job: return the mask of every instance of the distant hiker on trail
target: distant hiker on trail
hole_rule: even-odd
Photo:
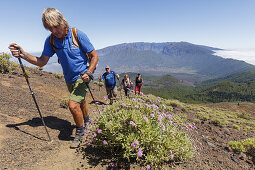
[[[15,43],[10,44],[9,48],[13,56],[22,58],[32,64],[42,67],[47,64],[50,58],[56,53],[62,67],[64,76],[70,95],[68,105],[71,113],[72,113],[76,126],[76,132],[75,137],[70,147],[75,148],[79,147],[83,139],[84,133],[84,125],[90,121],[89,119],[87,103],[85,100],[86,94],[88,90],[86,83],[89,83],[91,79],[93,79],[92,75],[96,67],[99,58],[97,53],[95,49],[89,40],[86,34],[81,31],[74,28],[70,28],[67,21],[61,13],[57,9],[53,8],[48,8],[43,11],[42,16],[42,21],[45,29],[50,31],[52,33],[46,39],[44,45],[44,49],[40,57],[33,56],[23,50],[23,48]],[[88,60],[87,55],[90,59],[90,64],[91,65],[87,66]],[[80,73],[82,72],[86,73],[81,76]]]
[[[128,75],[126,74],[125,73],[124,78],[121,83],[123,86],[123,88],[125,92],[125,96],[128,96],[129,98],[130,91],[132,87],[132,83],[133,84],[130,80]]]
[[[135,93],[136,95],[138,91],[138,94],[140,94],[143,82],[143,78],[142,80],[141,75],[139,72],[138,75],[135,80],[135,85],[136,83],[135,88]]]
[[[112,71],[110,71],[110,67],[108,66],[105,67],[106,72],[101,76],[103,77],[100,77],[100,80],[101,82],[103,78],[105,81],[106,93],[107,91],[108,99],[110,100],[110,104],[114,103],[113,102],[112,96],[113,98],[113,95],[116,99],[117,95],[117,87],[116,76],[119,81],[119,76],[116,72]]]

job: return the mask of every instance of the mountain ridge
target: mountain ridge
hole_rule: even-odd
[[[132,72],[148,73],[156,75],[170,74],[182,79],[184,74],[187,79],[194,79],[195,82],[216,78],[223,77],[232,74],[245,71],[255,70],[255,66],[239,60],[231,59],[226,59],[219,56],[215,55],[215,50],[223,50],[218,48],[201,45],[198,45],[186,42],[164,42],[160,43],[138,42],[132,43],[123,43],[99,49],[97,51],[100,57],[97,69],[95,73],[95,76],[101,75],[104,71],[104,66],[109,65],[114,70],[119,73]],[[46,71],[62,73],[62,67],[57,64],[57,57],[52,57],[49,64],[44,67]]]

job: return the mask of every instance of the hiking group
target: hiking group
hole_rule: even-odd
[[[118,81],[119,81],[120,76],[114,71],[110,70],[110,67],[107,65],[105,68],[105,73],[101,76],[99,77],[100,83],[103,79],[105,85],[107,96],[110,101],[109,105],[110,104],[112,104],[115,99],[116,101],[117,93],[117,84],[116,77]],[[130,96],[130,92],[133,87],[133,84],[128,75],[129,74],[125,74],[123,79],[122,79],[121,83],[119,82],[119,85],[122,86],[125,93],[125,96],[129,97]],[[143,82],[143,80],[140,73],[138,73],[138,74],[134,81],[135,81],[135,94],[140,94]]]
[[[52,8],[46,8],[42,14],[42,21],[45,29],[50,31],[52,33],[46,38],[41,56],[37,57],[25,52],[21,46],[15,43],[10,44],[9,48],[13,56],[18,58],[20,57],[30,63],[37,66],[42,67],[47,64],[50,58],[55,54],[57,55],[62,68],[67,87],[70,93],[68,104],[69,109],[73,117],[76,127],[75,137],[71,144],[70,148],[75,148],[79,147],[83,139],[85,128],[90,121],[87,103],[85,99],[89,87],[89,83],[93,78],[93,74],[99,59],[99,57],[94,47],[85,33],[76,28],[70,28],[67,21],[59,10]],[[119,81],[119,76],[115,71],[110,71],[110,67],[106,65],[105,72],[100,78],[105,80],[105,85],[108,98],[111,105],[113,102],[113,97],[117,98],[117,86],[116,77]],[[126,73],[121,84],[123,87],[126,96],[129,96],[129,92],[132,87],[132,83]],[[139,73],[135,80],[136,84],[135,89],[135,94],[140,94],[143,81]]]

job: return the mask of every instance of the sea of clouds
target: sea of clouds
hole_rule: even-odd
[[[225,50],[216,50],[214,51],[215,53],[213,54],[224,58],[230,58],[238,60],[241,60],[247,62],[247,63],[255,65],[255,49],[229,49]]]

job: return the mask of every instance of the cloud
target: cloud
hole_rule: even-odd
[[[214,50],[215,53],[213,54],[224,58],[231,58],[233,59],[242,60],[248,63],[255,65],[255,49],[231,49],[227,50]]]

